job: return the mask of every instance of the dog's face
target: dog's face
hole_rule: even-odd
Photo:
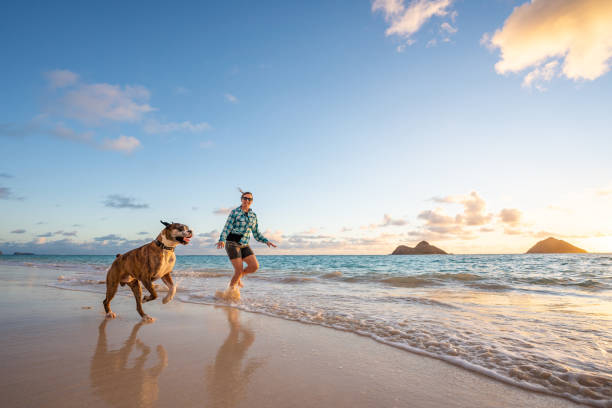
[[[166,227],[162,232],[166,239],[185,245],[189,243],[193,235],[192,229],[191,231],[188,226],[178,223],[169,223],[162,221],[161,222]]]

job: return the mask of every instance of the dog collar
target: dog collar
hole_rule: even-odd
[[[165,245],[160,241],[158,240],[156,240],[154,241],[156,245],[165,250],[167,250],[174,251],[174,247],[170,247]]]

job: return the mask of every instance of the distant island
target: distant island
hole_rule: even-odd
[[[422,241],[414,248],[403,245],[398,246],[391,255],[421,255],[442,254],[446,254],[448,253],[432,245],[425,241]]]
[[[14,252],[14,255],[35,255],[34,253],[28,252]]]
[[[565,241],[556,239],[552,237],[547,238],[547,239],[540,241],[530,248],[526,253],[587,253],[587,251],[583,249],[576,247]]]

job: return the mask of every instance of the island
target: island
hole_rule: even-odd
[[[403,245],[398,246],[391,255],[423,255],[444,254],[448,254],[441,249],[434,246],[425,241],[421,241],[414,248]]]
[[[546,239],[541,241],[539,241],[525,253],[587,253],[587,251],[583,249],[577,247],[565,241],[550,237]]]
[[[28,252],[14,252],[14,255],[35,255],[34,253]]]

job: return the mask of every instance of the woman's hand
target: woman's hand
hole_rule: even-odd
[[[274,248],[278,247],[273,243],[269,241],[266,243],[268,247],[276,247]]]
[[[224,248],[225,244],[225,243],[220,241],[220,242],[217,243],[216,246],[217,249],[221,249]]]

